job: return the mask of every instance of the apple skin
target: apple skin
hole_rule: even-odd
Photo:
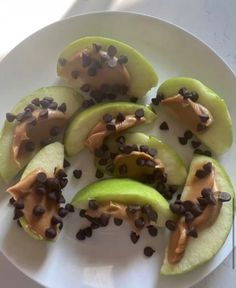
[[[174,264],[170,264],[167,259],[167,249],[164,262],[161,268],[161,274],[166,275],[173,275],[182,274],[193,270],[207,262],[216,254],[223,245],[229,233],[232,226],[233,214],[233,201],[235,201],[235,196],[233,187],[228,175],[220,163],[216,160],[212,158],[205,156],[195,156],[192,161],[190,166],[189,177],[191,177],[196,170],[195,167],[198,167],[202,164],[208,162],[212,162],[216,169],[216,182],[218,187],[220,191],[224,191],[230,193],[231,197],[231,201],[223,203],[220,213],[213,225],[199,232],[198,238],[194,239],[189,239],[188,244],[183,257],[180,262]],[[181,200],[185,201],[184,200],[189,191],[189,187],[185,185],[182,195]]]
[[[158,77],[154,69],[148,60],[141,54],[136,50],[130,46],[122,42],[115,40],[107,38],[95,36],[89,36],[74,41],[64,48],[59,57],[59,58],[68,60],[76,53],[90,46],[94,43],[100,44],[102,46],[102,50],[106,50],[111,44],[117,48],[117,55],[126,55],[128,58],[128,63],[125,65],[131,77],[131,85],[128,94],[130,96],[139,98],[145,95],[151,88],[156,86],[158,81]],[[61,74],[61,70],[64,68],[58,63],[57,68],[57,73],[59,77]]]
[[[168,175],[167,179],[167,183],[171,185],[184,185],[187,175],[187,171],[184,163],[182,159],[175,151],[171,146],[156,138],[157,137],[147,135],[143,133],[137,132],[128,132],[119,134],[119,136],[124,136],[126,140],[126,144],[133,145],[131,144],[143,145],[147,145],[151,148],[155,148],[158,152],[156,158],[160,159],[164,165],[165,171]],[[117,135],[115,136],[111,136],[104,142],[109,148],[111,152],[118,153],[118,144],[116,141]],[[95,159],[95,163],[98,168],[105,173],[107,173],[105,166],[99,165]],[[175,172],[178,171],[178,173]]]
[[[52,86],[50,87],[40,88],[29,95],[21,99],[15,106],[11,111],[11,113],[16,114],[22,112],[27,105],[31,103],[34,98],[42,98],[46,96],[53,97],[56,102],[62,104],[64,101],[67,105],[67,110],[66,114],[68,118],[72,117],[77,110],[81,107],[83,101],[81,96],[73,89],[68,87],[60,86]],[[14,161],[12,156],[11,149],[11,145],[14,133],[14,130],[16,126],[15,122],[10,123],[7,121],[5,121],[0,134],[0,174],[2,178],[5,182],[8,182],[21,170]],[[25,160],[22,166],[22,168],[31,160],[38,151],[39,150],[35,150],[34,152],[29,154],[29,156],[25,157]]]
[[[178,92],[182,87],[186,87],[190,91],[194,91],[199,94],[199,98],[197,102],[201,104],[208,109],[211,113],[213,117],[213,122],[209,128],[205,132],[201,133],[196,133],[197,138],[215,153],[218,154],[222,154],[229,149],[233,142],[232,123],[230,115],[227,107],[224,100],[219,96],[212,90],[199,81],[191,78],[178,77],[176,78],[172,78],[162,83],[157,92],[157,94],[163,93],[166,99],[167,98],[178,94]]]
[[[165,225],[166,220],[171,219],[175,217],[169,208],[169,204],[165,198],[161,194],[151,187],[136,181],[124,178],[112,178],[92,183],[87,186],[78,192],[73,198],[71,202],[75,207],[83,208],[87,208],[88,201],[91,199],[95,199],[99,202],[108,201],[114,201],[119,203],[128,204],[136,204],[143,205],[148,204],[152,206],[154,210],[158,213],[157,225],[161,227]]]
[[[111,103],[104,103],[98,104],[87,109],[83,111],[74,118],[68,127],[65,134],[64,142],[66,154],[69,156],[73,156],[79,153],[84,147],[84,142],[86,138],[91,130],[98,122],[102,120],[103,115],[107,113],[111,114],[114,118],[119,112],[121,112],[126,115],[134,115],[136,110],[142,108],[144,111],[144,117],[146,118],[146,122],[143,125],[153,122],[157,117],[155,113],[151,111],[151,109],[145,106],[137,104],[125,102],[115,102]]]

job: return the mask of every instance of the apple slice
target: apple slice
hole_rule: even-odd
[[[127,179],[118,179],[114,178],[112,179],[108,179],[93,183],[87,186],[78,192],[73,198],[71,203],[76,207],[83,208],[87,208],[89,200],[94,199],[99,203],[111,201],[127,205],[133,204],[137,204],[142,206],[146,205],[150,205],[158,214],[157,225],[161,227],[165,225],[165,221],[169,219],[173,219],[173,215],[169,208],[169,205],[165,198],[154,189],[146,185],[133,180]]]
[[[119,41],[107,38],[95,36],[91,37],[85,37],[77,40],[69,44],[60,54],[57,67],[57,71],[58,75],[63,77],[68,81],[70,80],[64,73],[67,68],[67,63],[76,55],[78,55],[78,53],[90,48],[95,44],[96,44],[95,48],[98,48],[103,51],[107,51],[108,47],[111,46],[115,47],[117,51],[115,54],[117,58],[122,55],[127,56],[128,62],[124,64],[127,69],[130,76],[130,85],[128,93],[129,96],[136,97],[138,98],[143,96],[153,87],[157,85],[158,78],[154,69],[148,60],[141,54],[136,50],[128,45]],[[79,88],[84,84],[83,76],[81,74],[76,77],[76,81],[72,81],[73,87]],[[102,68],[98,70],[97,75],[102,74]],[[117,76],[113,83],[109,84],[117,84]],[[102,84],[106,83],[106,79],[104,79]],[[94,76],[89,78],[95,78]]]
[[[116,117],[118,113],[122,113],[125,115],[134,115],[136,110],[141,109],[144,111],[144,115],[145,119],[144,124],[147,124],[152,122],[156,119],[156,115],[147,107],[140,105],[132,103],[122,102],[116,102],[112,103],[99,104],[93,107],[86,109],[76,116],[70,124],[66,131],[64,140],[65,148],[66,153],[70,156],[76,155],[78,153],[84,148],[84,143],[90,131],[101,121],[103,121],[103,116],[108,113],[113,117]]]
[[[221,154],[225,152],[232,144],[233,137],[232,132],[232,124],[229,112],[225,103],[224,100],[198,80],[190,78],[179,77],[177,78],[172,78],[164,82],[159,88],[157,94],[163,94],[165,98],[177,95],[179,90],[184,87],[188,89],[191,92],[197,92],[199,96],[197,102],[205,107],[209,110],[213,117],[213,122],[206,131],[202,132],[197,132],[196,135],[200,140],[216,154]],[[185,125],[188,129],[188,120]]]
[[[189,239],[183,256],[181,260],[175,264],[171,264],[168,262],[167,251],[165,256],[164,263],[161,268],[161,274],[168,275],[173,275],[185,273],[192,270],[208,261],[217,253],[224,243],[230,231],[232,225],[233,213],[234,190],[230,180],[226,172],[219,162],[212,158],[205,156],[195,156],[192,161],[186,183],[190,183],[198,168],[209,161],[215,166],[215,178],[216,184],[219,190],[229,193],[231,197],[231,201],[223,203],[222,207],[218,216],[213,224],[207,228],[199,231],[198,238],[193,239]],[[181,199],[183,201],[188,199],[191,187],[186,185],[183,191]]]
[[[7,191],[12,194],[15,199],[19,192],[18,185],[25,181],[30,181],[30,178],[26,178],[33,174],[34,176],[34,172],[38,170],[42,171],[46,173],[47,177],[52,179],[55,175],[55,170],[63,169],[64,153],[64,148],[62,144],[58,142],[53,143],[48,145],[41,149],[29,163],[23,173],[19,182],[15,185],[7,189]],[[44,202],[41,197],[48,197],[46,196],[42,196],[39,198],[36,196],[40,203],[44,203],[43,205],[48,208],[41,218],[37,219],[33,218],[35,226],[39,223],[50,226],[50,220],[46,219],[50,216],[50,217],[54,214],[55,210],[52,206],[52,202],[47,203],[48,200]],[[37,234],[35,227],[31,224],[30,226],[24,215],[19,220],[24,230],[32,237],[37,240],[47,240],[44,235]],[[29,206],[29,201],[26,201],[24,211],[27,209],[27,216],[31,218],[30,214],[34,208]],[[33,201],[31,197],[31,202]]]
[[[105,143],[108,147],[111,153],[121,153],[119,150],[119,145],[117,141],[117,137],[124,137],[126,145],[131,145],[136,144],[139,148],[141,145],[145,145],[151,148],[157,149],[157,155],[153,158],[160,159],[163,164],[165,169],[165,173],[167,174],[167,183],[171,185],[183,185],[185,182],[187,174],[186,168],[184,163],[180,156],[178,155],[172,147],[158,139],[152,136],[149,136],[143,133],[136,132],[132,133],[126,132],[128,133],[124,133],[114,136],[110,136]],[[107,172],[104,165],[99,165],[99,161],[96,161],[96,166],[102,171]]]
[[[68,87],[58,86],[53,87],[48,87],[39,89],[19,101],[16,105],[11,111],[11,113],[16,114],[23,112],[25,107],[30,104],[33,99],[37,98],[42,99],[45,97],[52,97],[59,105],[66,102],[67,109],[65,115],[67,119],[71,118],[74,113],[80,108],[82,103],[82,99],[80,95],[73,89]],[[5,122],[1,131],[0,140],[0,174],[5,182],[9,181],[30,161],[38,150],[37,148],[33,153],[28,153],[28,155],[22,160],[21,167],[14,161],[11,149],[14,134],[17,123],[5,121]]]

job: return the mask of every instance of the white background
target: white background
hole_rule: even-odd
[[[39,1],[35,0],[0,0],[0,59],[2,59],[11,49],[28,36],[44,26],[63,18],[95,11],[109,10],[113,10],[137,12],[154,16],[164,19],[180,26],[193,34],[205,42],[218,53],[236,74],[236,0],[79,0],[75,1],[71,0],[43,0]],[[223,263],[212,273],[206,278],[193,287],[196,288],[217,288],[224,287],[231,288],[236,287],[236,270],[232,270],[232,252]],[[13,267],[0,252],[0,288],[22,287],[27,288],[38,288],[42,287],[27,278]],[[0,95],[0,99],[4,96]]]

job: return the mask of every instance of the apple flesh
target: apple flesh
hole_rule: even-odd
[[[178,77],[176,78],[172,78],[164,82],[159,88],[157,94],[163,94],[165,98],[171,97],[177,95],[179,90],[184,87],[188,89],[190,92],[194,91],[198,93],[199,98],[197,102],[201,104],[209,110],[213,117],[213,122],[206,131],[202,132],[197,132],[196,135],[199,139],[203,143],[215,153],[220,154],[224,153],[232,144],[233,139],[232,130],[232,123],[229,112],[225,103],[223,99],[214,92],[199,81],[191,78]],[[188,128],[188,121],[186,121],[186,127]]]
[[[70,124],[66,131],[64,140],[65,150],[68,156],[73,156],[80,152],[84,147],[84,143],[88,135],[92,128],[94,128],[99,121],[103,121],[102,120],[104,114],[108,113],[114,117],[120,112],[126,115],[133,115],[137,109],[144,109],[144,116],[146,120],[144,124],[152,123],[156,118],[156,114],[152,112],[149,108],[142,105],[132,103],[122,102],[115,102],[113,103],[106,103],[98,104],[81,112],[81,113],[76,116]]]
[[[117,50],[117,56],[124,55],[128,56],[128,63],[125,65],[129,73],[131,78],[130,89],[128,93],[129,96],[136,97],[138,98],[144,96],[151,88],[156,86],[158,81],[157,75],[154,69],[148,60],[141,54],[136,50],[130,46],[122,42],[115,40],[107,38],[95,36],[93,37],[85,37],[77,40],[71,43],[67,46],[63,50],[60,55],[57,67],[57,74],[60,76],[64,67],[60,65],[60,59],[67,60],[71,59],[74,55],[83,50],[89,47],[94,43],[101,45],[101,50],[107,51],[107,48],[112,44]]]
[[[39,89],[19,101],[16,105],[11,111],[11,113],[16,114],[21,113],[28,104],[30,104],[33,99],[38,98],[42,99],[42,98],[47,96],[53,98],[56,102],[60,104],[64,102],[67,106],[66,114],[68,119],[72,117],[77,110],[81,107],[82,103],[82,97],[73,89],[68,87],[58,86],[48,87]],[[25,157],[24,162],[21,168],[16,164],[13,158],[11,150],[12,140],[14,135],[14,131],[17,124],[14,122],[10,123],[6,120],[1,131],[0,140],[0,174],[5,182],[10,181],[33,157],[37,153],[37,149],[32,153]]]
[[[192,178],[196,171],[197,167],[201,167],[205,163],[210,162],[214,165],[216,173],[216,182],[217,186],[220,191],[225,191],[231,195],[231,201],[223,203],[220,213],[214,223],[209,227],[203,230],[199,231],[198,238],[194,239],[189,239],[183,258],[178,263],[174,264],[169,264],[167,257],[167,249],[166,254],[164,261],[164,263],[161,268],[161,274],[167,275],[171,275],[182,274],[192,270],[208,261],[217,253],[224,243],[230,231],[232,225],[233,213],[234,190],[229,178],[226,172],[219,162],[212,158],[205,156],[195,156],[191,162],[189,174],[186,183]],[[180,200],[185,200],[190,190],[189,186],[185,186]]]

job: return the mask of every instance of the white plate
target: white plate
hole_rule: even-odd
[[[135,14],[110,12],[84,15],[71,18],[55,23],[35,33],[15,48],[2,62],[0,66],[1,124],[6,112],[21,98],[37,88],[58,83],[56,76],[56,64],[58,55],[65,45],[78,38],[88,35],[101,35],[121,40],[135,47],[152,62],[159,74],[159,84],[169,77],[180,76],[187,76],[196,78],[200,80],[223,96],[231,112],[234,124],[236,122],[235,103],[234,94],[236,90],[235,76],[221,59],[209,48],[199,40],[177,27],[162,20]],[[134,288],[145,287],[150,288],[189,287],[204,277],[219,265],[232,249],[231,233],[218,254],[210,262],[194,271],[182,276],[163,277],[158,274],[162,261],[166,237],[161,232],[158,238],[151,239],[144,233],[137,245],[131,244],[127,226],[119,228],[113,226],[96,232],[92,238],[80,243],[75,239],[75,235],[81,223],[77,212],[67,218],[65,222],[65,227],[56,244],[50,244],[34,241],[11,221],[12,211],[7,205],[8,198],[3,192],[0,196],[0,209],[1,213],[0,224],[1,229],[0,240],[0,249],[17,268],[36,281],[48,287],[79,287]],[[93,158],[85,152],[80,155],[75,165],[82,168],[84,172],[82,179],[78,181],[73,180],[66,190],[66,196],[69,201],[73,194],[92,179],[95,171],[93,165],[86,164]],[[235,142],[231,149],[221,159],[235,185],[236,174],[234,157],[236,149]],[[181,135],[182,131],[179,127],[175,127],[174,132],[166,138],[183,155],[184,151],[177,142],[176,136]],[[143,256],[142,249],[147,245],[154,247],[157,251],[151,259],[147,259]],[[157,127],[154,132],[163,138],[164,136],[159,133]],[[1,183],[1,191],[5,189]],[[189,161],[188,155],[185,161]]]

